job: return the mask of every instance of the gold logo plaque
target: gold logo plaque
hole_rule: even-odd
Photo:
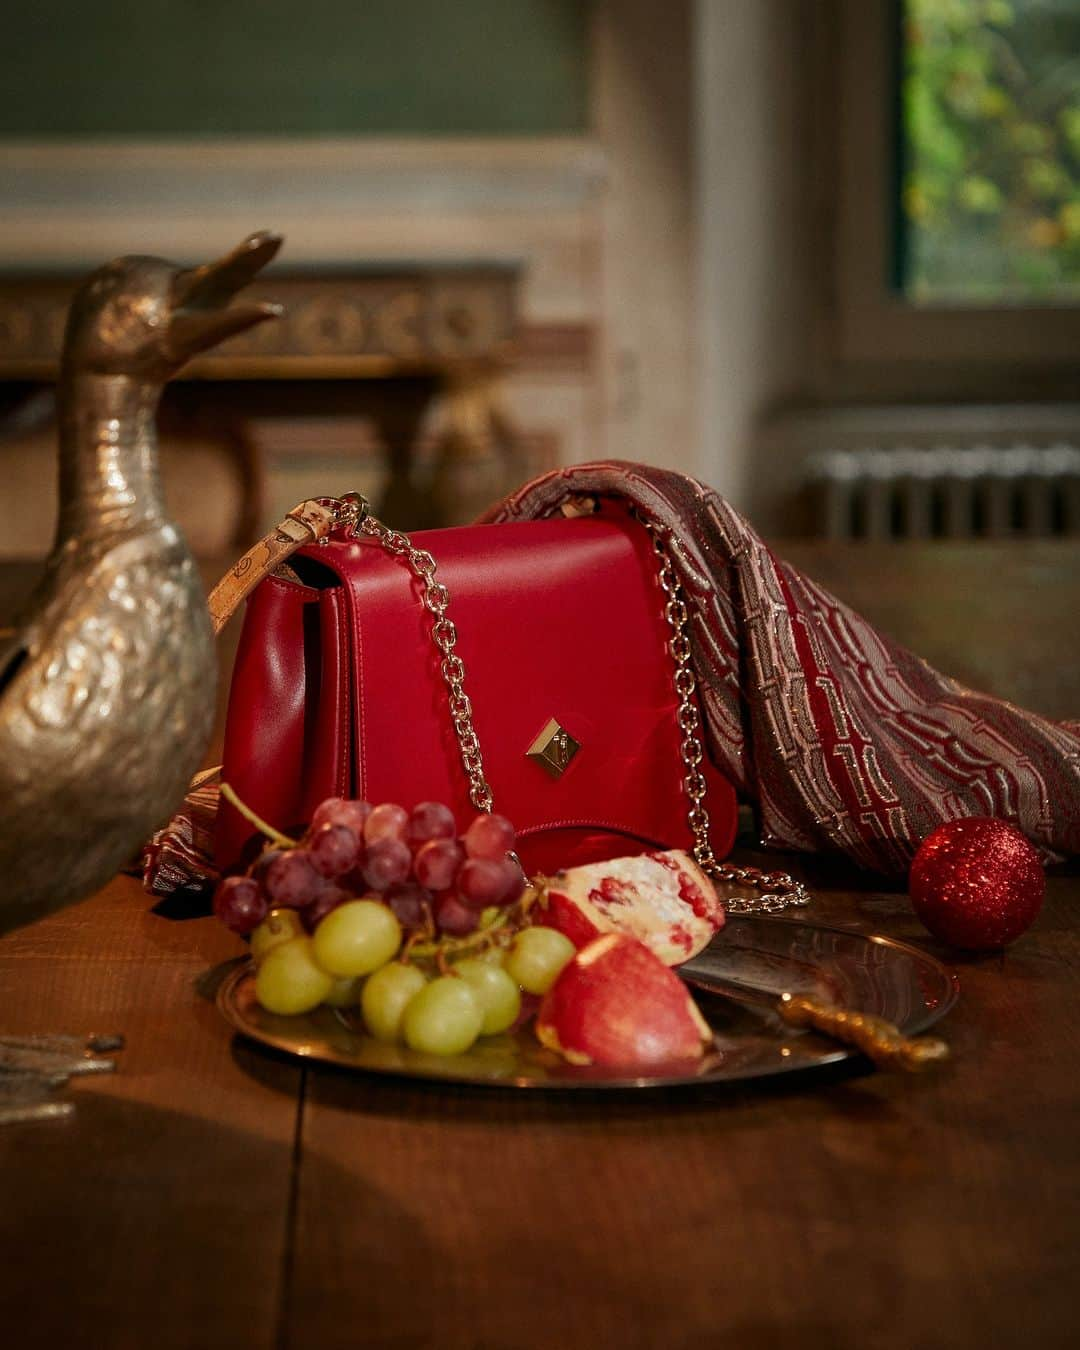
[[[526,752],[527,757],[531,758],[545,769],[552,778],[558,779],[582,746],[552,717]]]

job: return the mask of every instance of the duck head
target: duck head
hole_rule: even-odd
[[[263,232],[252,235],[220,260],[192,269],[183,269],[161,259],[138,256],[120,257],[94,273],[74,296],[64,340],[63,364],[68,370],[133,377],[154,384],[165,384],[190,358],[263,321],[281,315],[281,306],[266,303],[228,304],[277,253],[283,240],[278,235]]]

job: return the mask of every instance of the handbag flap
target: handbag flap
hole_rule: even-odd
[[[556,864],[632,850],[643,846],[690,847],[673,668],[654,551],[648,534],[620,511],[596,517],[475,526],[416,533],[412,544],[436,557],[438,579],[449,591],[447,614],[455,626],[464,679],[495,809],[511,818],[523,840],[557,830],[563,835]],[[474,815],[432,629],[433,616],[423,603],[423,587],[404,558],[390,555],[373,539],[362,537],[307,550],[308,558],[333,572],[341,584],[349,660],[343,693],[350,705],[352,756],[350,777],[337,788],[374,801],[445,800],[464,824]],[[706,765],[713,841],[719,857],[730,849],[735,825],[735,795],[725,780]],[[544,848],[532,848],[530,864],[549,863]],[[545,757],[541,748],[545,730],[556,738]],[[578,832],[583,847],[569,848],[567,832]]]

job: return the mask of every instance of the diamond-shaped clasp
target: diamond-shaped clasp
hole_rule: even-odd
[[[539,764],[556,780],[560,777],[581,747],[579,743],[559,724],[555,718],[551,718],[526,752],[527,756]]]

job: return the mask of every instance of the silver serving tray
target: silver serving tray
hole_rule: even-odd
[[[699,1062],[652,1066],[648,1071],[572,1066],[539,1045],[530,1030],[480,1040],[468,1053],[451,1057],[433,1056],[379,1043],[363,1032],[358,1013],[319,1008],[310,1014],[288,1017],[266,1013],[255,1000],[252,963],[237,967],[218,988],[217,1007],[237,1031],[259,1043],[295,1056],[364,1072],[491,1087],[551,1090],[665,1087],[745,1080],[808,1069],[855,1058],[858,1052],[813,1033],[789,1029],[772,1009],[769,995],[806,994],[841,1008],[864,1011],[890,1020],[909,1036],[924,1031],[947,1012],[959,996],[956,977],[941,963],[920,949],[884,936],[853,933],[796,920],[742,917],[732,918],[707,948],[679,971],[694,988],[698,1003],[715,1035],[715,1046]],[[708,992],[710,980],[737,983],[758,991],[747,1004]]]

